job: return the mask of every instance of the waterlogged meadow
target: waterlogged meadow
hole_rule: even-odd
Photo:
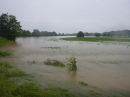
[[[125,42],[113,41],[101,41],[95,42],[89,41],[68,41],[60,39],[61,38],[66,38],[64,37],[30,37],[28,38],[17,38],[16,41],[2,48],[1,47],[1,51],[8,51],[12,53],[11,57],[8,57],[0,58],[1,61],[7,61],[12,64],[19,69],[30,75],[26,78],[31,82],[42,85],[41,86],[41,88],[46,88],[46,91],[49,91],[49,89],[53,91],[54,94],[59,92],[54,92],[55,91],[64,91],[60,94],[63,94],[67,91],[66,93],[70,93],[64,95],[83,97],[81,96],[98,97],[110,97],[112,96],[129,97],[130,95],[130,42],[123,41]],[[68,59],[72,57],[75,57],[76,65],[76,70],[72,70],[67,66],[68,62]],[[64,64],[64,66],[53,66],[53,64]],[[47,62],[50,62],[49,65],[46,65]],[[54,88],[54,87],[58,87],[59,88]],[[49,87],[53,87],[53,89],[51,88]],[[51,91],[49,92],[52,93]]]

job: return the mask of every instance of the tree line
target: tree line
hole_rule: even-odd
[[[77,33],[69,34],[60,33],[58,34],[54,31],[51,32],[47,31],[39,31],[38,29],[34,29],[33,32],[28,31],[30,30],[25,30],[21,29],[22,25],[21,27],[19,20],[18,22],[16,18],[14,15],[8,15],[8,13],[2,13],[2,15],[0,17],[0,36],[4,37],[10,40],[14,40],[15,42],[15,38],[18,37],[23,37],[38,36],[76,36],[76,35],[80,37],[89,36],[94,36],[98,37],[103,36],[130,36],[130,30],[113,31],[108,32],[98,33],[97,32],[93,33],[84,32],[80,31]],[[79,33],[80,32],[80,35]]]

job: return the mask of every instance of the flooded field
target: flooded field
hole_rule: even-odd
[[[59,39],[63,37],[31,37],[27,38],[17,38],[15,42],[9,45],[2,48],[2,50],[10,51],[13,55],[9,57],[1,59],[1,60],[5,60],[13,64],[25,72],[34,76],[32,79],[36,82],[44,86],[53,85],[59,86],[62,87],[69,89],[73,92],[74,91],[85,93],[87,89],[93,88],[97,88],[105,90],[113,90],[126,91],[130,91],[130,42],[94,42],[72,41],[66,41]],[[66,67],[59,67],[49,66],[44,64],[44,61],[48,59],[54,59],[59,60],[64,63],[67,64],[67,58],[73,57],[72,56],[76,57],[77,63],[78,68],[77,71],[71,71]],[[78,83],[82,81],[89,85],[90,86],[86,88]],[[35,61],[34,63],[32,62]]]

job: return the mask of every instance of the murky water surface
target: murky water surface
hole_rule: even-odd
[[[1,49],[6,50],[7,50],[13,53],[14,54],[10,57],[4,59],[2,60],[7,60],[13,64],[16,64],[17,67],[25,71],[25,72],[33,75],[36,76],[35,80],[39,82],[39,83],[43,85],[48,84],[57,85],[61,85],[65,87],[70,88],[73,86],[81,87],[76,83],[82,81],[96,87],[107,89],[121,89],[130,91],[130,43],[128,42],[94,42],[72,41],[68,41],[60,40],[61,37],[31,37],[29,38],[17,38],[15,42]],[[47,58],[60,60],[61,61],[66,64],[67,63],[67,59],[66,58],[72,57],[73,54],[76,57],[78,69],[77,71],[71,71],[66,67],[56,67],[45,65],[44,62]],[[35,64],[30,62],[35,61]]]

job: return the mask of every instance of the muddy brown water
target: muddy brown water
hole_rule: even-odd
[[[17,38],[15,42],[9,45],[2,48],[0,49],[4,50],[9,51],[14,54],[10,57],[8,57],[1,60],[6,60],[11,63],[14,64],[20,69],[24,71],[29,74],[36,76],[36,78],[34,78],[38,83],[43,85],[48,84],[64,86],[65,87],[70,88],[74,86],[80,88],[80,86],[78,86],[78,82],[82,81],[92,86],[98,87],[104,89],[120,89],[130,91],[130,43],[128,42],[94,42],[72,41],[68,41],[60,40],[61,37],[30,37],[28,38]],[[65,59],[73,56],[74,55],[76,57],[78,69],[77,71],[72,71],[70,70],[66,67],[57,67],[45,65],[44,62],[47,58],[60,60],[62,62],[66,64],[67,63],[67,59]],[[35,64],[30,62],[35,61]]]

